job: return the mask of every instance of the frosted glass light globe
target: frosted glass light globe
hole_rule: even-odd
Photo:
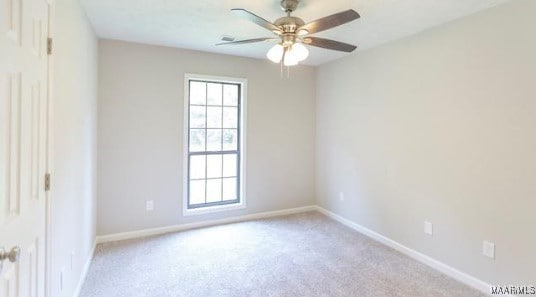
[[[294,43],[292,47],[292,53],[296,59],[300,62],[304,60],[308,57],[309,53],[308,49],[301,43]]]
[[[292,49],[288,49],[290,50],[287,50],[286,54],[285,54],[283,62],[285,66],[292,66],[297,65],[299,61],[298,60],[295,53]]]
[[[268,51],[266,55],[269,60],[275,63],[280,63],[283,57],[284,49],[284,47],[280,44],[276,44]]]

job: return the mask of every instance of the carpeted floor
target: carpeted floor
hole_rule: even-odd
[[[252,296],[299,296],[314,297],[319,296],[332,297],[336,296],[383,297],[406,296],[419,297],[451,296],[459,297],[472,296],[483,297],[484,295],[442,274],[356,232],[316,212],[301,214],[213,227],[99,245],[80,297],[173,297],[177,296],[194,297],[227,296],[247,297]]]

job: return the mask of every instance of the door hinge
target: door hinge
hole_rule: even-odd
[[[45,191],[49,191],[50,190],[51,182],[51,177],[50,173],[46,173],[45,176],[45,183],[44,181],[45,185],[44,185],[45,187]]]
[[[52,54],[53,46],[53,40],[52,38],[48,38],[47,41],[47,54],[50,55]]]

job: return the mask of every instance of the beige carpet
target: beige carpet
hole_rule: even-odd
[[[232,224],[139,239],[99,245],[80,297],[98,296],[103,297],[177,296],[194,297],[225,296],[300,296],[315,297],[352,296],[367,297],[420,296],[424,297],[447,296],[459,297],[484,295],[350,229],[316,212],[300,214],[263,220]]]

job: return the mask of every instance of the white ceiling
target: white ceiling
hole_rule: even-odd
[[[98,37],[159,45],[257,58],[264,58],[267,51],[272,45],[268,42],[254,44],[227,46],[215,46],[224,34],[240,39],[245,39],[261,37],[271,37],[272,33],[231,13],[231,8],[244,8],[270,21],[274,20],[284,15],[279,6],[278,0],[151,0],[81,0]],[[361,18],[353,22],[315,35],[357,45],[357,51],[367,49],[482,10],[511,0],[303,0],[294,15],[302,18],[306,22],[351,8],[360,13]],[[344,56],[349,54],[334,51],[309,47],[312,51],[305,64],[318,65]]]

